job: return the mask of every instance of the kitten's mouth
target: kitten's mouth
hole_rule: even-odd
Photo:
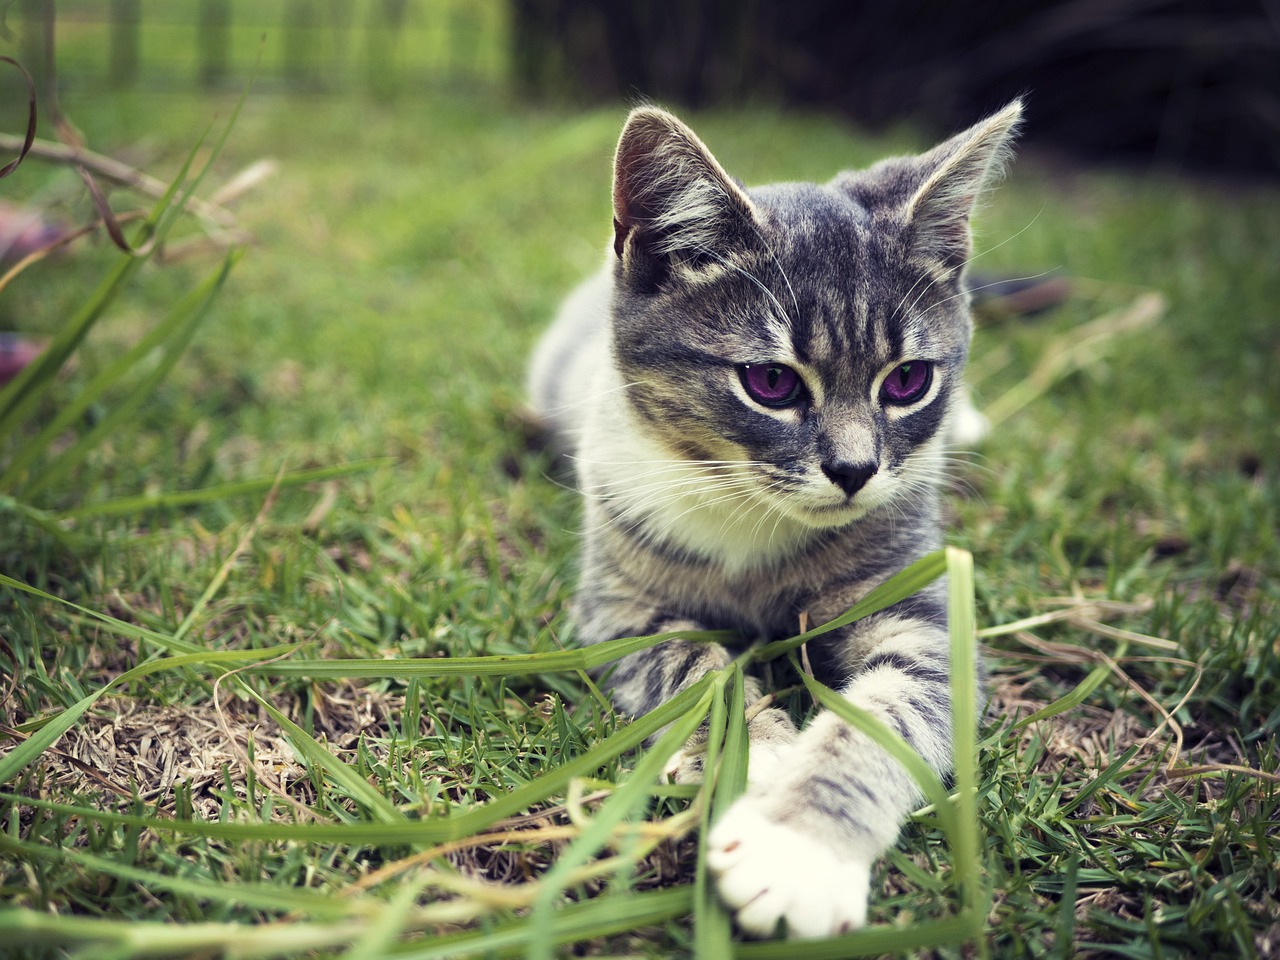
[[[858,520],[869,512],[871,505],[865,503],[864,498],[856,497],[832,503],[802,503],[791,513],[795,518],[810,526],[825,528],[843,526]]]

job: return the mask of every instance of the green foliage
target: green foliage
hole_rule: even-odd
[[[742,692],[736,665],[652,716],[628,724],[610,712],[585,672],[615,650],[577,650],[565,610],[573,582],[576,506],[544,455],[529,449],[519,415],[522,359],[562,293],[602,257],[608,233],[608,158],[621,111],[571,116],[516,109],[487,96],[431,95],[419,103],[258,97],[247,103],[214,171],[228,173],[270,154],[281,173],[243,201],[240,216],[257,238],[198,327],[190,267],[138,270],[76,346],[77,367],[49,385],[15,437],[29,441],[165,318],[191,335],[182,358],[59,479],[21,503],[49,518],[0,546],[0,657],[5,662],[0,799],[0,935],[34,957],[110,951],[110,955],[552,955],[570,948],[594,955],[816,957],[863,951],[962,954],[971,943],[998,955],[1260,955],[1278,914],[1280,668],[1280,380],[1271,321],[1280,285],[1267,253],[1280,244],[1280,197],[1113,173],[1061,173],[1024,161],[984,213],[977,268],[1032,273],[1057,266],[1074,279],[1074,297],[1050,315],[981,326],[973,360],[978,401],[1004,418],[980,455],[955,463],[950,539],[973,556],[974,623],[987,647],[993,710],[947,798],[920,811],[879,869],[870,930],[832,944],[738,943],[701,866],[697,830],[743,785]],[[754,112],[699,116],[697,125],[728,167],[746,180],[820,178],[913,141],[870,142],[825,119]],[[65,98],[93,144],[189,143],[192,98],[78,93]],[[55,337],[115,258],[91,248],[28,272],[0,300],[7,319]],[[157,368],[160,347],[57,431],[12,482],[27,485]],[[686,726],[708,716],[720,776],[707,792],[655,782]],[[815,703],[780,645],[753,654],[798,716]],[[1090,349],[1045,366],[1101,316],[1124,317],[1153,288],[1164,301],[1144,325],[1094,325]],[[14,193],[57,194],[65,186],[25,165],[12,182]],[[650,751],[638,745],[669,722],[675,730]],[[50,543],[55,530],[77,537],[74,551]],[[179,171],[185,148],[156,162]]]
[[[131,348],[83,386],[71,400],[58,405],[59,373],[135,272],[166,237],[184,203],[200,180],[199,174],[186,182],[194,150],[138,232],[136,244],[143,252],[122,252],[102,282],[58,331],[42,354],[23,369],[0,392],[0,501],[7,514],[33,524],[59,541],[70,542],[72,538],[59,524],[57,517],[41,509],[41,496],[66,481],[115,427],[131,415],[173,366],[189,342],[231,266],[231,257],[206,281],[177,303],[168,316],[151,329]],[[64,449],[54,447],[110,391],[126,381],[130,387],[108,413],[101,416]],[[158,351],[162,356],[145,373],[130,377]]]

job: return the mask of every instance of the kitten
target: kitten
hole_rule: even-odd
[[[729,176],[696,135],[674,116],[650,106],[633,110],[620,137],[614,168],[614,237],[604,270],[573,293],[533,356],[529,390],[534,408],[573,459],[585,502],[584,543],[574,617],[582,642],[681,630],[732,629],[744,644],[793,636],[804,613],[813,625],[833,619],[879,583],[941,544],[938,497],[944,441],[958,410],[972,325],[963,271],[971,253],[969,220],[976,198],[1003,170],[1022,106],[1018,102],[920,156],[891,159],[820,185],[799,183],[747,189]],[[782,920],[791,936],[834,935],[865,923],[871,864],[894,840],[920,793],[905,771],[864,735],[824,712],[799,733],[782,710],[770,706],[750,718],[749,788],[713,827],[708,844],[720,895],[745,931],[771,935]],[[952,766],[945,584],[938,582],[902,603],[808,644],[816,673],[897,731],[942,775]],[[644,714],[734,656],[725,646],[674,639],[617,663],[608,679],[613,702],[625,714]],[[676,779],[697,780],[697,758],[681,762]],[[762,694],[751,680],[748,701]]]

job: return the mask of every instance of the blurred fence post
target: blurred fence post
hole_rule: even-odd
[[[317,43],[319,39],[318,22],[314,0],[289,0],[285,8],[282,29],[283,51],[282,74],[290,86],[307,89],[314,88],[320,79],[317,69]]]
[[[351,65],[351,40],[354,24],[353,4],[347,0],[329,0],[326,6],[326,23],[332,43],[332,56],[329,71],[332,76],[346,78]]]
[[[199,53],[199,83],[205,87],[214,87],[222,83],[227,74],[231,17],[231,0],[200,0],[197,27],[197,41]]]
[[[28,0],[19,5],[22,12],[23,26],[21,31],[19,59],[35,80],[39,96],[43,101],[48,97],[54,69],[52,45],[55,13],[53,0]]]
[[[370,89],[375,95],[389,96],[397,92],[400,80],[396,59],[399,35],[404,25],[408,0],[381,0],[370,6],[369,19],[366,31],[367,74]]]
[[[112,88],[121,89],[132,85],[137,81],[139,60],[140,0],[112,0],[110,30],[108,70],[108,83]]]

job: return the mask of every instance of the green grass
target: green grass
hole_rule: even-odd
[[[280,171],[236,207],[257,240],[235,266],[181,361],[73,472],[31,502],[83,540],[72,551],[17,514],[0,514],[0,573],[37,591],[0,587],[4,755],[0,760],[0,932],[25,955],[380,955],[551,954],[571,942],[585,955],[724,956],[733,933],[706,886],[694,828],[741,783],[740,689],[730,669],[663,714],[627,725],[612,714],[582,673],[566,611],[574,576],[576,503],[527,443],[518,417],[524,356],[563,293],[600,260],[608,234],[609,156],[623,112],[534,109],[487,93],[432,92],[395,99],[250,97],[209,177],[209,189],[258,158],[275,158]],[[1042,318],[984,324],[975,343],[976,396],[1005,416],[978,456],[956,470],[949,539],[973,555],[977,633],[989,649],[993,719],[978,733],[976,787],[917,816],[879,870],[870,934],[832,947],[738,943],[739,957],[815,957],[924,949],[955,957],[976,939],[996,956],[1269,956],[1280,920],[1280,588],[1280,351],[1275,330],[1280,199],[1274,190],[1063,168],[1026,157],[982,215],[982,268],[1030,273],[1056,267],[1080,281],[1070,302]],[[816,178],[924,143],[907,132],[873,140],[829,119],[760,109],[693,117],[716,154],[745,181]],[[151,172],[174,173],[209,120],[229,117],[235,101],[81,91],[63,102],[95,149],[143,159]],[[51,417],[219,266],[216,253],[188,263],[143,266],[89,335],[41,410]],[[28,270],[0,299],[1,325],[53,336],[117,260],[103,244]],[[655,782],[681,730],[647,753],[634,745],[685,709],[725,730],[722,777],[714,797]],[[1147,327],[1104,335],[1076,364],[1038,381],[1036,370],[1080,340],[1079,328],[1154,289],[1165,304]],[[27,162],[5,191],[79,210],[75,177]],[[798,715],[814,705],[784,656],[768,663]],[[122,401],[110,390],[68,432],[82,434]],[[220,496],[191,503],[182,494],[210,488]],[[280,472],[310,480],[271,488]]]

